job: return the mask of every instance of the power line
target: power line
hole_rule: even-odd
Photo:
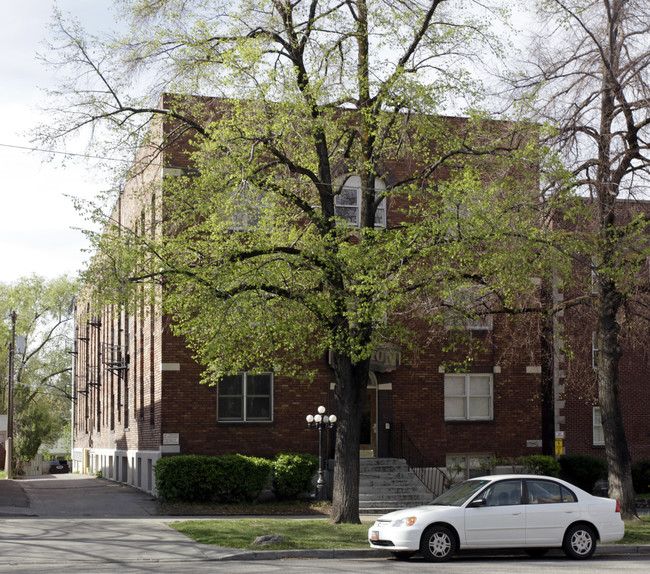
[[[54,150],[43,149],[35,147],[22,146],[18,145],[0,143],[0,147],[23,150],[26,151],[35,152],[74,157],[79,157],[87,159],[92,159],[108,161],[114,161],[126,163],[132,163],[132,160],[105,157],[86,154]]]

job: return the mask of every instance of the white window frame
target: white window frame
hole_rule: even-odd
[[[593,430],[592,434],[593,444],[595,446],[604,446],[604,433],[602,425],[601,410],[599,406],[594,406],[592,416],[592,426]]]
[[[444,395],[445,421],[484,421],[493,420],[493,386],[494,388],[493,374],[489,373],[450,373],[444,375]],[[489,382],[489,394],[472,394],[471,389],[471,385],[472,379],[477,377],[488,378]],[[473,415],[471,407],[472,405],[472,399],[484,399],[488,398],[488,415]],[[448,411],[448,402],[452,399],[462,399],[464,402],[464,416],[451,416]],[[447,384],[453,378],[457,379],[462,377],[464,380],[464,390],[463,394],[448,395]]]
[[[596,372],[598,368],[599,352],[597,337],[597,332],[593,330],[592,335],[592,345],[591,349],[592,359],[592,369]]]
[[[274,375],[272,371],[256,373],[243,372],[237,373],[241,378],[241,382],[240,393],[229,395],[221,394],[221,381],[218,385],[217,400],[217,421],[227,423],[248,423],[269,422],[273,422],[273,403]],[[270,379],[269,395],[252,395],[248,394],[248,377],[260,375],[268,375]],[[219,403],[220,399],[233,397],[241,397],[241,416],[236,417],[228,416],[224,417],[220,416]],[[268,397],[269,414],[268,417],[252,417],[248,415],[248,400],[254,396],[261,397]]]
[[[268,196],[262,191],[254,187],[247,181],[242,181],[236,193],[234,193],[231,199],[233,203],[232,224],[230,227],[233,231],[244,231],[257,229],[260,220],[263,216],[265,211],[269,208],[268,201]]]
[[[459,316],[464,308],[469,313],[481,306],[487,307],[484,301],[485,297],[491,297],[490,293],[482,294],[477,292],[477,288],[471,286],[458,288],[453,294],[446,298],[446,304],[450,306],[445,323],[446,330],[456,330],[461,329],[479,331],[489,331],[493,330],[493,314],[488,314],[478,315],[473,318],[466,316]]]
[[[360,228],[360,209],[362,197],[361,180],[360,176],[356,174],[350,174],[345,177],[341,186],[341,192],[335,196],[335,215],[341,219],[346,221],[356,228]],[[386,199],[385,196],[375,210],[375,228],[386,228],[387,209],[386,208]],[[338,208],[355,209],[355,220],[352,222],[350,218],[343,216]],[[376,192],[382,192],[386,190],[386,184],[379,178],[375,178],[375,188]],[[352,203],[342,203],[343,197],[354,196],[356,202]]]

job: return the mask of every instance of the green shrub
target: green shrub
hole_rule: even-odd
[[[215,498],[221,502],[230,503],[256,500],[268,482],[272,467],[271,461],[262,458],[250,457],[237,454],[233,455],[225,455],[210,458],[215,467],[216,479],[216,485]]]
[[[258,497],[268,482],[271,469],[271,462],[265,459],[235,455],[226,455],[214,457],[195,455],[182,455],[162,458],[157,462],[155,468],[158,497],[170,502],[202,503],[215,501],[224,502],[236,502],[251,501]]]
[[[632,476],[634,489],[637,494],[643,494],[650,493],[650,460],[644,460],[633,463],[632,468]]]
[[[297,499],[301,494],[311,491],[313,484],[313,477],[318,467],[318,458],[309,454],[303,454],[285,453],[277,455],[273,461],[273,474],[272,487],[274,493],[279,500]]]
[[[563,455],[558,459],[561,467],[560,477],[569,482],[590,493],[593,493],[593,488],[598,480],[607,476],[607,463],[601,458],[593,455],[585,454],[574,454],[570,455]]]
[[[216,469],[209,461],[208,457],[196,455],[178,455],[180,456],[165,457],[158,460],[155,466],[156,488],[159,497],[170,502],[206,502],[212,500],[216,487]]]
[[[524,468],[527,473],[555,477],[559,477],[561,467],[559,462],[554,457],[546,455],[530,455],[519,458],[519,462]]]

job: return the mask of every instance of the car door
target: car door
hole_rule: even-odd
[[[567,527],[579,517],[579,504],[574,493],[557,482],[541,479],[526,479],[525,484],[525,490],[526,502],[525,506],[526,526],[526,545],[540,545],[560,546]]]
[[[522,482],[519,478],[493,482],[473,500],[475,504],[479,499],[478,506],[468,506],[465,511],[465,545],[476,547],[512,547],[523,546],[525,542],[525,514],[521,499],[522,491]]]

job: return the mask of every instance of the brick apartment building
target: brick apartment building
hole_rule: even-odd
[[[219,388],[199,384],[200,369],[182,340],[172,334],[168,320],[148,306],[130,314],[110,306],[99,315],[93,314],[82,297],[77,304],[73,470],[101,471],[104,477],[154,492],[154,465],[160,457],[177,454],[207,454],[241,453],[247,455],[272,456],[280,452],[319,452],[315,432],[307,428],[304,418],[320,405],[335,413],[334,377],[326,355],[313,365],[318,374],[310,386],[278,373],[244,374],[224,379]],[[396,455],[407,436],[432,467],[460,466],[476,473],[481,462],[493,457],[514,458],[524,455],[554,452],[556,431],[565,431],[566,452],[599,452],[597,420],[593,404],[563,397],[566,367],[557,365],[556,354],[547,351],[543,339],[531,340],[527,333],[540,332],[540,324],[515,324],[504,315],[466,324],[469,335],[485,343],[473,364],[465,373],[445,373],[444,363],[465,358],[462,348],[455,353],[443,351],[448,333],[443,329],[416,357],[391,346],[376,351],[371,360],[371,375],[363,424],[362,456],[384,457]],[[116,204],[114,217],[126,227],[147,226],[143,204],[154,202],[162,210],[163,196],[139,193],[138,186],[178,174],[187,168],[187,158],[175,148],[162,154],[137,180],[130,183]],[[629,397],[630,439],[640,439],[633,456],[650,456],[648,441],[650,420],[637,425],[636,416],[648,371],[646,362],[634,372],[626,362],[625,373],[631,380]],[[256,407],[250,412],[234,412],[231,406],[242,402],[249,381],[256,387]],[[390,202],[385,211],[386,222],[390,225],[393,212]],[[403,170],[403,165],[388,165],[388,172]]]

